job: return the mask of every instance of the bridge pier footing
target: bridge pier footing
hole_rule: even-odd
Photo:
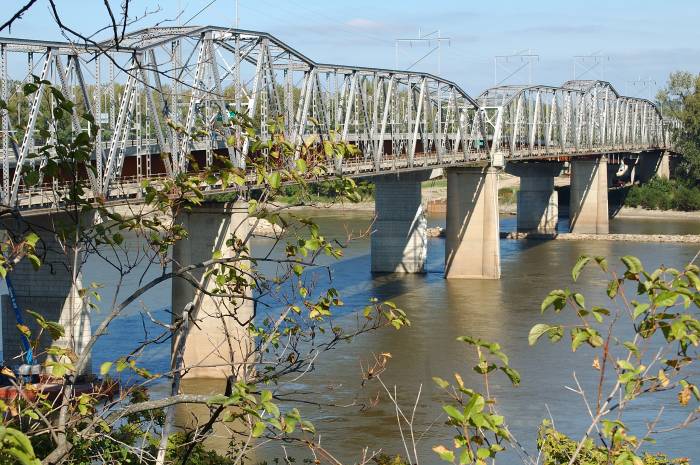
[[[253,317],[253,301],[244,298],[236,299],[209,296],[184,279],[177,278],[172,281],[172,302],[173,318],[181,318],[186,305],[193,303],[188,333],[184,349],[184,366],[189,368],[187,378],[225,378],[232,375],[237,377],[243,372],[244,364],[251,353],[252,341],[245,327],[241,323],[247,322]],[[250,229],[247,219],[247,205],[241,202],[225,204],[206,204],[178,214],[175,221],[181,224],[190,234],[188,238],[178,241],[173,248],[173,265],[182,267],[199,263],[211,259],[214,252],[220,250],[223,258],[231,258],[232,252],[226,241],[234,237],[245,238]],[[203,268],[191,272],[199,287],[210,291],[217,287],[211,275],[204,276]],[[177,347],[179,341],[175,340],[172,347]]]
[[[607,160],[604,156],[594,159],[575,159],[571,161],[570,227],[571,233],[608,234],[609,230],[608,195],[608,180]]]
[[[21,224],[14,220],[7,220],[2,225],[5,234],[17,235],[19,239],[32,231],[40,237],[36,247],[36,253],[42,260],[41,266],[36,271],[29,260],[25,259],[18,263],[8,275],[15,293],[17,304],[22,313],[24,324],[31,330],[32,338],[39,334],[40,328],[26,310],[30,309],[42,315],[46,320],[57,322],[64,327],[64,336],[53,342],[45,330],[42,334],[39,351],[44,352],[50,345],[68,349],[79,355],[92,337],[89,310],[79,292],[82,286],[80,273],[73,281],[73,263],[81,263],[81,254],[76,258],[73,253],[56,235],[56,231],[74,227],[72,218],[62,213],[57,214],[32,216],[28,219],[23,219]],[[19,365],[25,362],[19,355],[23,353],[22,339],[13,310],[10,295],[2,295],[2,347],[5,363],[12,365]],[[91,363],[89,359],[82,374],[92,373]],[[93,221],[92,216],[83,215],[80,221]],[[43,363],[46,357],[41,357],[34,363]]]
[[[559,175],[563,167],[563,163],[557,162],[532,162],[530,163],[509,163],[506,167],[506,171],[520,178],[520,188],[517,201],[517,231],[522,232],[533,232],[545,234],[551,234],[556,232],[558,219],[558,194],[554,187],[554,178]]]
[[[379,273],[387,272],[424,273],[427,254],[427,225],[422,204],[421,183],[430,178],[430,170],[377,177],[375,181],[375,230],[371,236],[371,271]]]
[[[446,229],[445,276],[448,279],[470,278],[475,279],[500,279],[499,219],[498,200],[498,169],[490,167],[482,168],[447,168],[447,208]]]

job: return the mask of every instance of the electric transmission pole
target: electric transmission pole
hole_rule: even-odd
[[[433,53],[437,51],[438,59],[438,69],[437,74],[441,75],[441,47],[443,42],[447,42],[448,46],[451,44],[451,38],[441,36],[441,31],[437,30],[423,36],[421,29],[419,27],[418,38],[399,38],[395,39],[395,65],[396,69],[399,69],[399,49],[401,44],[405,44],[411,47],[415,44],[431,46],[436,45],[432,48],[424,55],[405,69],[407,71],[415,66]]]

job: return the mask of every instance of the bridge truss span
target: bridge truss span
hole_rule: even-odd
[[[491,151],[511,159],[540,158],[547,155],[570,156],[598,153],[626,152],[668,148],[670,144],[669,122],[665,122],[657,106],[650,100],[621,96],[609,82],[589,80],[566,81],[561,87],[537,85],[531,86],[503,86],[491,88],[482,93],[477,100],[492,135]]]
[[[509,159],[582,155],[623,150],[651,150],[668,145],[668,134],[653,103],[621,96],[607,83],[595,81],[570,82],[561,87],[494,87],[473,100],[458,84],[429,73],[318,63],[268,33],[211,26],[154,27],[129,33],[118,45],[108,42],[89,46],[66,43],[0,37],[0,95],[9,105],[0,115],[1,195],[3,204],[24,207],[46,202],[47,191],[57,191],[56,180],[40,182],[38,188],[23,185],[26,171],[43,163],[35,154],[37,147],[54,139],[50,95],[40,83],[36,92],[24,96],[21,86],[37,77],[51,82],[98,122],[98,144],[93,156],[96,175],[89,178],[94,194],[110,198],[125,190],[138,191],[141,179],[167,177],[195,169],[191,162],[193,154],[199,167],[212,164],[214,153],[227,154],[237,166],[245,167],[245,160],[252,155],[250,141],[241,129],[226,123],[237,114],[252,119],[262,140],[270,139],[271,121],[295,146],[327,140],[344,141],[356,145],[359,155],[326,161],[329,172],[362,176],[394,171],[480,163],[501,166]],[[74,114],[69,125],[75,133],[88,125]],[[192,137],[195,128],[208,129],[216,125],[226,129]]]

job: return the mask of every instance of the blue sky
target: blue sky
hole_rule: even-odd
[[[557,85],[574,76],[574,56],[599,54],[599,65],[582,77],[608,79],[622,93],[647,97],[665,84],[669,72],[681,69],[700,73],[700,4],[697,0],[635,1],[541,1],[373,0],[340,1],[302,0],[240,0],[240,28],[268,31],[317,61],[386,67],[395,66],[395,38],[417,37],[419,28],[425,33],[440,30],[442,36],[452,38],[441,47],[441,74],[458,83],[474,96],[494,84],[494,56],[512,54],[529,48],[540,60],[532,65],[532,82]],[[176,16],[180,8],[184,10],[180,21],[186,21],[212,0],[179,0],[157,1],[133,0],[132,10],[141,18],[146,10],[151,12],[131,27],[139,28]],[[59,8],[67,23],[76,30],[93,32],[107,21],[101,0],[60,0]],[[49,14],[46,0],[41,0],[12,29],[12,36],[59,40],[60,35]],[[217,0],[190,23],[233,26],[235,18],[235,0]],[[429,51],[427,45],[400,46],[399,68],[407,67]],[[412,69],[438,73],[438,57],[435,51]],[[512,59],[498,68],[499,80],[519,65],[520,59]],[[524,68],[506,83],[528,83],[528,74]],[[5,0],[5,4],[23,4],[24,0]],[[4,21],[8,10],[7,6],[0,17]],[[111,1],[117,9],[120,2]]]

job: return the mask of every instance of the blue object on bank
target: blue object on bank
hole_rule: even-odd
[[[5,279],[8,290],[10,302],[14,311],[16,320],[18,325],[24,325],[21,310],[17,302],[15,291],[8,274]],[[25,363],[30,366],[33,365],[33,354],[30,342],[24,333],[21,336],[22,343],[25,353]]]

